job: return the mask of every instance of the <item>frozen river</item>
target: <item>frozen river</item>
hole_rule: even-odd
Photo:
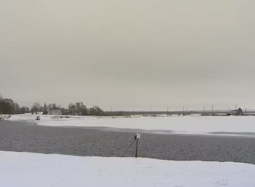
[[[134,156],[134,146],[128,147],[133,140],[134,133],[138,131],[142,134],[139,150],[139,157],[156,158],[170,160],[193,160],[216,161],[229,161],[251,163],[255,164],[255,138],[252,136],[238,136],[194,135],[188,134],[184,135],[174,134],[164,134],[150,133],[149,131],[124,129],[93,127],[63,127],[37,125],[33,123],[24,121],[0,121],[0,150],[5,151],[19,151],[26,152],[49,153],[55,153],[71,155],[90,156],[102,156],[111,157],[128,156],[126,157]]]

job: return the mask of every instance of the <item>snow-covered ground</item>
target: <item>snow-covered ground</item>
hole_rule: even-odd
[[[151,159],[137,158],[115,158],[93,157],[84,157],[57,155],[51,155],[30,153],[4,152],[0,151],[0,186],[7,187],[82,187],[86,186],[93,187],[97,187],[101,186],[108,187],[126,187],[130,186],[135,187],[186,187],[220,187],[224,186],[228,187],[255,187],[255,182],[254,178],[255,174],[255,165],[238,163],[224,162],[179,161],[167,161]]]
[[[231,133],[245,133],[251,136],[255,131],[255,117],[251,116],[227,116],[223,117],[211,116],[184,116],[154,117],[103,117],[81,116],[69,116],[69,118],[62,118],[65,116],[57,116],[41,115],[41,121],[35,121],[36,115],[25,114],[23,115],[14,115],[8,120],[26,120],[35,122],[39,125],[48,126],[70,126],[93,127],[110,127],[115,128],[136,129],[153,130],[153,131],[162,133],[171,131],[171,133],[184,134],[206,134],[218,132],[225,134],[234,135]]]

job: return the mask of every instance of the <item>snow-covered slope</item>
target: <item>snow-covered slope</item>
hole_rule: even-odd
[[[255,165],[236,163],[231,163],[188,161],[168,161],[148,159],[122,158],[78,157],[74,156],[52,155],[30,153],[0,152],[0,186],[7,187],[82,187],[86,186],[93,187],[97,187],[101,186],[108,187],[126,187],[130,186],[135,187],[186,187],[220,187],[224,186],[235,187],[255,187],[255,182],[254,178],[255,174]]]
[[[40,121],[35,121],[36,115],[26,114],[24,115],[13,115],[9,120],[26,120],[35,122],[40,125],[51,126],[70,126],[93,127],[107,127],[118,128],[137,129],[141,129],[159,131],[171,131],[172,133],[187,134],[206,134],[210,133],[219,132],[224,134],[231,133],[250,133],[249,135],[255,132],[255,117],[249,116],[236,117],[232,116],[218,117],[215,116],[211,117],[194,116],[178,117],[116,117],[110,117],[72,116],[65,118],[58,116],[46,116],[42,115]]]

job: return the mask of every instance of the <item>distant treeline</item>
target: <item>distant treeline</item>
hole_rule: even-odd
[[[0,114],[19,114],[26,113],[30,111],[29,107],[26,107],[22,106],[24,107],[18,106],[20,105],[12,100],[12,99],[0,97]]]
[[[75,103],[70,103],[67,108],[62,107],[55,104],[47,104],[41,105],[38,103],[33,104],[33,105],[30,112],[33,113],[38,113],[40,112],[44,114],[61,115],[59,114],[66,115],[103,115],[104,113],[104,111],[99,107],[98,106],[88,107],[82,102],[77,102]]]
[[[17,114],[32,113],[36,114],[37,113],[49,114],[56,115],[61,115],[59,114],[66,115],[104,115],[104,112],[100,107],[96,106],[92,107],[88,107],[82,102],[70,103],[67,108],[62,107],[55,104],[44,104],[42,105],[38,103],[34,103],[31,108],[25,106],[21,106],[17,103],[11,99],[7,98],[4,98],[0,96],[0,114]]]

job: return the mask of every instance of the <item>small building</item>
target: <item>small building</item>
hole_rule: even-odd
[[[232,115],[239,116],[244,114],[242,109],[240,108],[238,108],[238,109],[230,111],[231,112],[227,115]]]
[[[49,109],[48,111],[48,115],[62,115],[62,111],[59,109]]]

